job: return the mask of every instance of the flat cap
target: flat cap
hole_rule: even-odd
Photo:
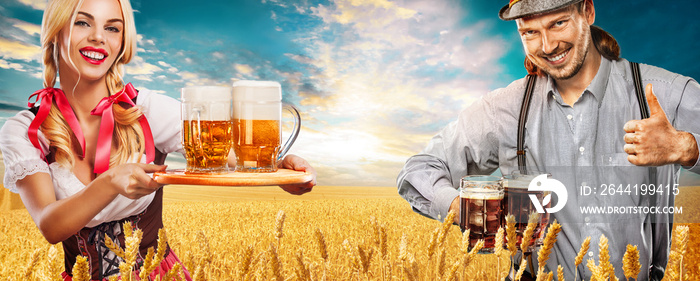
[[[583,1],[584,0],[510,0],[509,4],[504,6],[499,12],[499,17],[503,20],[512,20],[528,16],[545,13],[552,11]]]

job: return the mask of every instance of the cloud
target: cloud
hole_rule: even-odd
[[[298,145],[301,155],[308,156],[310,161],[324,162],[332,154],[334,163],[319,167],[319,183],[327,180],[333,184],[351,182],[394,186],[396,176],[407,158],[423,149],[432,136],[457,117],[460,111],[491,89],[493,81],[497,80],[501,56],[507,49],[503,39],[481,34],[493,23],[479,20],[469,26],[460,22],[465,16],[465,10],[453,8],[454,3],[443,1],[418,1],[392,2],[381,0],[339,0],[326,5],[318,5],[310,9],[311,15],[322,19],[321,25],[298,36],[296,43],[306,47],[303,54],[285,54],[288,58],[305,67],[305,75],[296,80],[299,104],[308,119],[304,124],[311,129],[303,132]]]
[[[0,60],[0,68],[9,69],[13,69],[18,71],[25,72],[24,65],[17,63],[11,63],[5,60],[1,59]]]
[[[18,20],[14,25],[16,27],[22,30],[29,35],[32,35],[39,36],[41,31],[41,26],[39,25],[26,22]]]
[[[45,0],[19,0],[19,2],[23,4],[31,7],[37,10],[45,10],[46,8],[47,1]]]
[[[154,74],[157,72],[163,71],[161,68],[153,64],[147,62],[140,56],[135,56],[129,64],[126,65],[126,73],[139,77],[143,78]],[[145,80],[144,78],[140,80]]]
[[[254,72],[254,69],[250,66],[246,64],[234,64],[234,69],[240,74],[248,75]]]
[[[27,62],[40,62],[41,52],[41,48],[38,46],[29,44],[22,42],[9,40],[0,36],[0,57],[7,59],[21,60]]]

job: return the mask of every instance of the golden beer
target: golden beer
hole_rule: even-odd
[[[228,155],[232,145],[232,121],[187,120],[183,120],[183,145],[186,155],[188,172],[202,173],[213,172],[223,172],[227,170]]]
[[[251,172],[275,172],[277,169],[276,165],[280,147],[281,147],[280,124],[280,120],[263,120],[233,119],[233,148],[236,155],[237,161],[236,171]]]

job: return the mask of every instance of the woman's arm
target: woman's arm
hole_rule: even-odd
[[[39,229],[48,242],[53,244],[63,241],[84,227],[94,217],[120,194],[131,199],[136,199],[149,194],[155,191],[162,186],[154,181],[146,174],[165,169],[165,166],[146,164],[124,164],[113,168],[102,174],[90,183],[84,189],[73,195],[57,201],[50,175],[46,173],[38,173],[27,176],[16,182],[23,203]]]

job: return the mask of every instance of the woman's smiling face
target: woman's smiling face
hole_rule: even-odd
[[[61,31],[59,37],[60,52],[59,69],[67,67],[73,71],[63,71],[61,75],[74,75],[89,81],[104,79],[107,72],[114,64],[122,49],[124,29],[124,20],[118,0],[85,0],[79,8],[75,20],[66,24]]]

